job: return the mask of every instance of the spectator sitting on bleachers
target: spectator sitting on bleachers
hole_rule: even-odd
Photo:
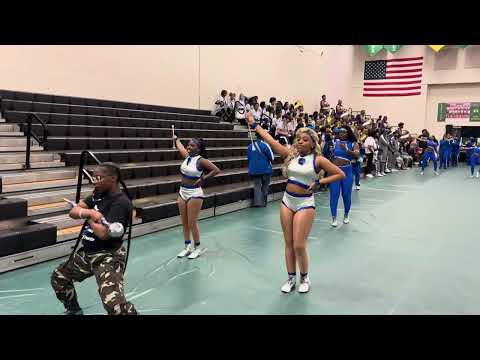
[[[226,97],[228,93],[227,90],[222,90],[220,95],[216,100],[214,105],[214,109],[212,111],[212,115],[214,115],[220,117],[224,116],[226,114],[227,104],[227,99]]]
[[[260,122],[260,120],[262,116],[262,111],[259,104],[257,103],[255,103],[253,107],[253,111],[252,111],[254,118],[256,122]]]
[[[246,108],[245,98],[243,94],[239,94],[239,99],[235,104],[235,118],[237,122],[241,124],[245,124]]]
[[[287,128],[287,123],[286,119],[281,117],[281,112],[276,113],[277,118],[276,127],[276,132],[275,137],[281,144],[285,146],[289,145],[290,141],[289,140],[289,135],[290,135]]]
[[[286,116],[285,118],[287,121],[287,127],[289,143],[292,144],[295,138],[295,136],[297,124],[296,120],[292,117],[290,116]]]
[[[266,105],[265,101],[261,101],[263,102],[260,102],[259,107],[260,105],[260,109],[262,113],[262,114],[266,113],[267,109],[266,111]]]
[[[273,110],[274,108],[275,110],[276,105],[276,101],[277,101],[275,97],[271,97],[269,100],[269,103]]]
[[[236,98],[236,94],[234,93],[230,93],[229,96],[229,98],[227,98],[227,111],[228,115],[227,119],[229,122],[233,122],[234,120],[234,114]]]

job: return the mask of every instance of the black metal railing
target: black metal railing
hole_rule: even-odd
[[[48,139],[48,131],[47,124],[41,120],[39,116],[34,113],[30,113],[27,118],[27,125],[25,130],[24,128],[24,133],[27,137],[26,155],[25,166],[26,170],[31,168],[30,160],[31,152],[31,139],[32,137],[41,145],[45,144]],[[34,120],[38,121],[41,125],[43,130],[43,137],[41,138],[34,132],[32,130],[32,121]]]
[[[100,165],[101,161],[90,151],[85,150],[81,152],[80,160],[76,194],[75,199],[75,203],[79,203],[81,195],[81,190],[84,178],[87,178],[90,184],[94,184],[94,180],[92,176],[85,167],[85,166],[90,158],[95,164]],[[129,216],[128,233],[127,242],[127,252],[124,271],[126,270],[129,254],[131,241],[133,221],[133,207],[132,211]],[[72,252],[70,256],[69,261],[73,258],[73,256],[77,249],[81,239],[83,231],[88,221],[85,221],[76,243],[73,248]],[[119,181],[122,187],[124,192],[129,199],[132,200],[132,198],[124,181]]]

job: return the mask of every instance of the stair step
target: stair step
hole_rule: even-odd
[[[30,167],[31,165],[31,169],[55,168],[61,168],[65,167],[65,163],[57,160],[53,161],[47,162],[31,162]],[[13,170],[23,170],[25,166],[25,162],[21,162],[23,163],[16,163],[0,164],[0,171]]]
[[[35,216],[47,214],[54,213],[62,211],[67,211],[71,208],[70,205],[63,201],[62,202],[58,202],[38,205],[28,207],[28,216]]]
[[[0,133],[11,132],[19,132],[19,128],[18,125],[14,124],[9,124],[3,123],[1,124],[0,125]],[[22,135],[24,134],[22,133],[21,133]]]
[[[65,198],[70,200],[74,200],[76,195],[76,188],[69,189],[57,190],[38,192],[25,194],[21,194],[6,196],[8,198],[15,198],[27,200],[29,207],[46,204],[54,203],[58,203],[62,202],[64,197]],[[81,199],[91,194],[92,190],[92,186],[84,185],[83,184],[81,194]],[[84,181],[85,185],[89,182]]]
[[[29,190],[44,189],[58,188],[59,187],[73,186],[77,184],[77,179],[66,179],[64,180],[57,180],[43,181],[31,183],[24,183],[9,185],[3,185],[3,194],[9,193]]]
[[[4,146],[0,145],[0,153],[19,152],[26,152],[26,146]],[[33,145],[30,150],[33,152],[43,151],[43,146]]]
[[[0,138],[3,137],[11,137],[24,138],[24,134],[20,132],[14,131],[4,131],[1,127],[0,129]]]
[[[20,153],[5,153],[0,156],[0,164],[16,164],[20,163],[25,164],[26,152]],[[60,155],[53,153],[46,153],[40,152],[42,153],[31,153],[30,158],[31,163],[42,162],[50,162],[55,161],[60,159]]]
[[[76,238],[78,235],[80,231],[82,226],[80,225],[78,226],[70,227],[65,229],[57,230],[57,243]]]
[[[37,223],[49,224],[58,226],[57,227],[57,231],[60,230],[69,228],[74,227],[81,226],[85,220],[81,219],[72,219],[68,214],[64,214],[64,215],[49,217],[36,220],[34,221]]]
[[[2,178],[3,185],[8,185],[28,183],[35,183],[39,182],[61,180],[72,179],[76,178],[76,170],[67,170],[63,169],[61,170],[51,170],[31,172],[22,172],[11,174],[0,174]]]
[[[2,137],[4,138],[0,138],[0,147],[18,147],[22,146],[26,147],[26,137],[16,138]],[[32,144],[33,146],[33,142],[32,140]]]

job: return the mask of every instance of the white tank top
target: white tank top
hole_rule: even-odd
[[[194,157],[192,157],[188,156],[184,161],[182,164],[180,169],[183,177],[194,180],[198,180],[202,175],[203,174],[203,170],[199,170],[197,165],[201,157],[202,156],[198,155]]]
[[[312,182],[314,182],[318,177],[318,172],[321,170],[316,168],[315,160],[316,156],[314,154],[310,154],[304,157],[298,156],[290,161],[287,169],[288,177],[288,182],[299,186],[303,188],[308,189]]]

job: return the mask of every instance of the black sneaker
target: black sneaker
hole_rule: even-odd
[[[79,309],[67,309],[64,313],[64,315],[84,315],[83,311],[80,307]]]

